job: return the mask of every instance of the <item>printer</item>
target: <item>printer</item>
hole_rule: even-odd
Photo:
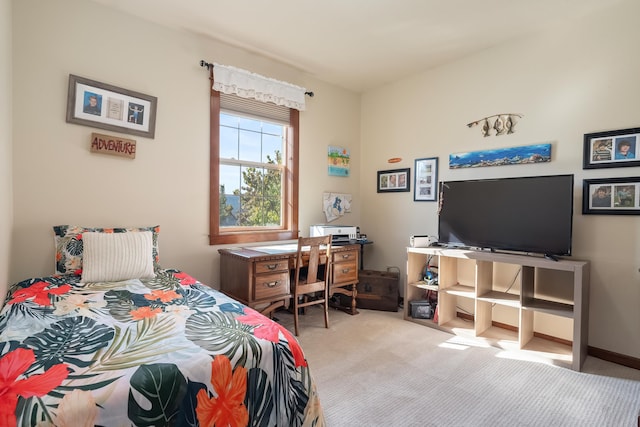
[[[352,242],[359,238],[359,227],[355,226],[341,225],[337,225],[333,226],[329,225],[312,225],[310,228],[310,237],[316,237],[332,235],[332,244],[347,244]]]

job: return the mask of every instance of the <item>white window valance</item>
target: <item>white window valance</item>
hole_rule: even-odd
[[[243,98],[252,98],[264,102],[271,102],[277,105],[284,106],[302,111],[305,110],[305,88],[259,75],[249,71],[230,66],[214,64],[213,70],[214,76],[214,80],[213,89],[222,93],[229,94],[234,94]]]

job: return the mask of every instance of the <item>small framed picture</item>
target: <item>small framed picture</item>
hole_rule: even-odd
[[[431,158],[415,159],[414,176],[414,201],[437,201],[438,175],[438,157],[433,157]]]
[[[630,215],[640,215],[640,177],[625,177],[623,178],[593,179],[583,180],[583,214]]]
[[[113,131],[131,134],[150,138],[154,138],[157,102],[156,97],[125,89],[70,74],[69,79],[66,122],[73,123]]]
[[[640,166],[640,128],[631,128],[619,130],[586,134],[585,133],[584,138],[583,169],[590,169],[620,167]]]
[[[404,169],[386,170],[377,172],[377,193],[386,192],[410,192],[410,168],[406,168]]]

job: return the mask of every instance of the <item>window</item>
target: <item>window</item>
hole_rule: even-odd
[[[211,134],[210,147],[211,151],[210,180],[210,244],[227,244],[294,239],[298,237],[298,138],[299,114],[297,110],[211,91]]]

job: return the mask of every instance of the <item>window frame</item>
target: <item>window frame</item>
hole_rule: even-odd
[[[250,243],[298,239],[298,228],[299,152],[299,111],[295,109],[289,109],[289,125],[286,140],[286,151],[283,156],[283,188],[282,211],[282,224],[281,228],[267,227],[254,227],[244,230],[235,229],[227,231],[222,230],[219,224],[220,220],[219,198],[220,186],[219,172],[220,158],[220,113],[221,109],[220,92],[211,89],[210,104],[210,186],[209,245]]]

